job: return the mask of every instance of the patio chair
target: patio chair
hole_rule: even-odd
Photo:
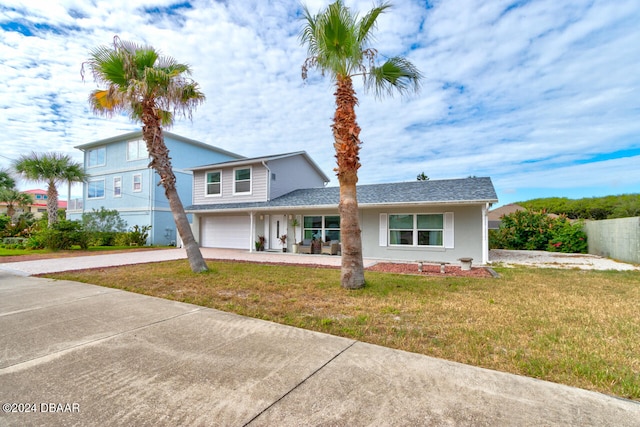
[[[298,249],[298,253],[303,254],[311,254],[312,250],[311,239],[304,239],[301,245],[299,245]]]
[[[321,250],[321,254],[336,255],[338,254],[340,247],[340,245],[339,241],[333,241],[327,242],[322,246]]]

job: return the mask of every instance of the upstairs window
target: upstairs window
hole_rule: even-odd
[[[87,167],[91,167],[104,166],[106,163],[106,147],[101,147],[95,149],[89,150],[86,155],[87,155]]]
[[[136,174],[134,175],[133,176],[133,192],[141,192],[142,190],[142,175],[140,174]]]
[[[215,172],[208,172],[206,175],[206,196],[217,196],[221,195],[221,172],[217,171]]]
[[[251,193],[251,168],[243,168],[239,169],[234,169],[234,194],[246,194]]]
[[[105,180],[96,180],[94,181],[89,181],[87,188],[87,199],[95,199],[104,198],[105,194]]]
[[[114,177],[113,184],[113,197],[121,197],[122,195],[122,178],[120,177]]]
[[[135,160],[146,159],[148,158],[148,154],[146,144],[143,140],[136,140],[134,141],[129,141],[127,144],[127,160],[131,161]]]

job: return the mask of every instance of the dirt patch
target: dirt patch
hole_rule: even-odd
[[[463,270],[458,266],[444,265],[444,273],[442,273],[440,265],[434,265],[424,264],[422,267],[422,271],[419,271],[418,264],[406,263],[379,263],[366,269],[369,271],[373,271],[390,273],[407,274],[430,276],[448,277],[452,276],[457,277],[492,277],[491,271],[483,267],[472,267],[471,270]]]

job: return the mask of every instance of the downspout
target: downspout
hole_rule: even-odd
[[[484,265],[488,264],[489,260],[489,250],[488,227],[488,212],[490,204],[485,202],[485,206],[482,209],[482,264]]]
[[[261,161],[262,165],[264,166],[267,171],[267,190],[266,201],[270,201],[271,197],[271,192],[270,194],[271,186],[271,172],[265,161]]]

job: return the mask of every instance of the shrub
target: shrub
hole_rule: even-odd
[[[559,218],[554,227],[553,233],[553,237],[550,241],[548,247],[548,251],[568,253],[587,253],[588,247],[586,234],[583,229],[583,224],[581,221],[574,223],[569,222],[566,218]]]
[[[505,249],[546,250],[548,242],[551,238],[551,225],[553,220],[547,214],[540,212],[518,211],[507,215],[503,216],[500,228],[497,233],[497,239]]]
[[[492,249],[499,248],[519,250],[543,250],[570,253],[587,253],[587,242],[586,235],[583,230],[583,224],[580,222],[573,224],[564,216],[553,218],[543,212],[519,211],[504,216],[499,230],[489,230],[489,244]]]
[[[60,220],[49,228],[44,228],[36,234],[37,241],[45,247],[52,250],[64,250],[71,249],[73,245],[78,245],[83,249],[87,249],[89,242],[89,235],[84,229],[82,225],[79,221]]]
[[[134,225],[128,232],[124,233],[118,233],[114,241],[115,245],[120,246],[142,246],[146,245],[149,234],[149,231],[153,228],[149,225],[143,226]]]
[[[125,232],[127,223],[120,216],[118,210],[108,210],[101,206],[100,210],[92,209],[92,212],[82,213],[82,220],[85,230],[92,232]]]

